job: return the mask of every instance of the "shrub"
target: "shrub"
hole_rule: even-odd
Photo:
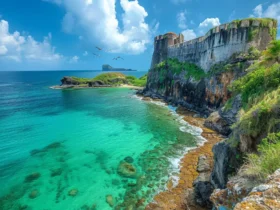
[[[136,86],[142,87],[146,86],[147,80],[147,74],[145,74],[145,75],[139,78],[139,79],[133,76],[126,76],[126,78],[129,83],[130,84]]]
[[[280,133],[271,133],[266,137],[268,138],[263,139],[261,143],[258,147],[258,150],[259,154],[249,154],[246,160],[246,162],[245,166],[242,171],[243,174],[249,177],[251,177],[261,181],[263,180],[269,175],[275,172],[275,170],[279,169],[280,167]]]

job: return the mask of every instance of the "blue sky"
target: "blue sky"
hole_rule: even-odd
[[[149,70],[153,49],[153,36],[171,31],[184,34],[187,40],[203,35],[212,27],[236,19],[246,18],[250,16],[261,17],[270,17],[277,18],[280,23],[280,1],[240,0],[137,0],[133,1],[125,0],[30,0],[26,1],[18,0],[1,0],[0,5],[0,70],[96,70],[101,69],[102,64],[109,64],[115,67],[123,67],[141,70]],[[112,60],[118,56],[122,56],[125,60]],[[95,46],[102,48],[100,52]]]

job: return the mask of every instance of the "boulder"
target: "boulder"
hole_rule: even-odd
[[[136,168],[133,164],[123,161],[121,161],[119,165],[117,170],[119,175],[125,177],[131,178],[135,178],[137,173],[137,169]]]
[[[112,207],[113,207],[115,203],[114,199],[112,195],[107,195],[106,198],[106,202]]]
[[[128,163],[133,163],[134,161],[134,159],[132,157],[128,156],[124,158],[124,162],[125,161]]]
[[[78,194],[78,190],[76,189],[71,189],[68,193],[68,195],[73,197],[77,195]]]
[[[36,189],[32,190],[29,194],[29,198],[31,199],[35,199],[39,194],[39,191]]]

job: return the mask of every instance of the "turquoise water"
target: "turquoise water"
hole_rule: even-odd
[[[125,88],[85,89],[77,90],[53,90],[48,87],[59,83],[61,76],[70,75],[85,77],[93,77],[101,72],[0,72],[0,184],[1,188],[0,209],[6,210],[17,209],[52,210],[71,209],[98,209],[102,210],[119,209],[144,209],[145,205],[150,202],[155,194],[165,189],[167,180],[171,177],[176,185],[176,178],[179,170],[178,163],[180,158],[185,152],[187,148],[195,146],[202,139],[199,135],[201,131],[190,126],[182,121],[174,112],[174,108],[164,106],[159,103],[144,102],[135,97],[135,91]],[[132,168],[133,177],[126,177],[118,171],[119,164],[124,162]],[[137,76],[141,76],[146,72],[129,72]],[[106,201],[106,197],[112,200],[111,207]]]

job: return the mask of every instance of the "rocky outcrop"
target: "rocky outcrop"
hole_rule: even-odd
[[[231,104],[229,106],[231,107],[224,107],[215,112],[211,113],[211,115],[207,118],[204,125],[218,132],[223,135],[228,136],[232,131],[231,127],[237,120],[237,115],[241,107],[241,96],[239,95],[235,97],[232,100]]]
[[[227,188],[222,190],[216,189],[211,196],[211,200],[214,204],[217,209],[221,208],[239,210],[247,209],[250,210],[265,210],[269,209],[276,210],[280,209],[280,169],[278,169],[273,175],[269,176],[266,182],[262,184],[255,186],[256,184],[253,179],[245,178],[238,175],[232,178],[227,184]]]
[[[194,186],[194,199],[196,203],[200,206],[208,209],[212,209],[212,203],[209,198],[212,193],[214,189],[211,183],[210,182],[211,168],[209,162],[209,161],[205,155],[203,155],[199,156],[199,157],[197,169],[197,172],[199,172],[199,175],[193,184]]]
[[[214,168],[211,175],[211,182],[215,188],[219,188],[221,189],[225,188],[228,180],[228,175],[235,173],[240,164],[237,159],[236,157],[239,157],[239,152],[235,149],[237,148],[232,147],[227,143],[224,141],[214,145],[213,149],[214,157]]]

